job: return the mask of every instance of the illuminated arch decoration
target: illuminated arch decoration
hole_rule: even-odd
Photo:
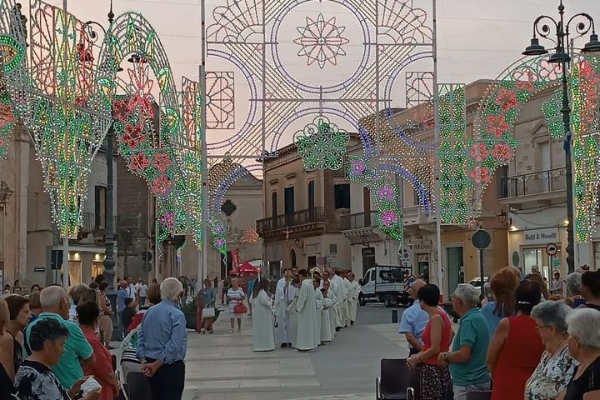
[[[228,0],[225,5],[216,7],[212,12],[213,20],[207,23],[208,55],[231,63],[247,81],[250,98],[248,114],[244,123],[227,138],[207,145],[211,161],[211,176],[219,176],[219,180],[209,182],[211,200],[222,180],[230,174],[212,174],[213,168],[224,169],[218,159],[248,167],[251,157],[262,159],[275,155],[280,147],[295,141],[307,169],[340,168],[345,146],[325,146],[315,153],[315,136],[294,134],[322,118],[343,130],[357,132],[363,144],[365,160],[383,155],[390,170],[381,172],[381,179],[361,180],[366,186],[381,188],[382,195],[389,192],[385,179],[401,170],[414,179],[410,183],[418,187],[426,209],[431,210],[431,189],[434,146],[414,140],[406,135],[399,139],[400,145],[390,152],[388,144],[398,142],[396,130],[389,127],[387,110],[392,110],[392,94],[396,80],[409,65],[420,60],[432,59],[432,31],[427,25],[426,11],[413,6],[413,0],[327,0],[328,4],[342,12],[336,13],[309,6],[319,0],[301,0],[290,2],[274,0],[251,0],[244,2]],[[391,202],[375,199],[383,209],[380,220],[385,230],[397,238],[401,238],[402,216]],[[292,65],[305,64],[304,71],[320,72],[309,77],[294,70]],[[330,76],[329,71],[336,71],[335,81],[316,82],[318,76]],[[344,62],[344,75],[338,68]],[[288,48],[281,47],[292,38]],[[402,155],[395,158],[396,151]]]
[[[188,80],[184,80],[184,100],[190,100],[182,106],[166,53],[154,29],[141,14],[130,12],[118,16],[108,29],[100,54],[100,92],[105,103],[112,107],[115,119],[115,130],[119,143],[120,152],[127,162],[130,171],[144,178],[157,199],[158,208],[157,221],[157,239],[161,242],[171,235],[192,234],[196,243],[201,244],[201,200],[200,181],[201,162],[199,148],[203,136],[198,123],[200,106],[197,87]],[[133,61],[127,69],[128,80],[117,75],[119,65],[128,58]],[[153,97],[157,91],[159,96],[158,101]],[[156,82],[150,77],[153,72]]]
[[[343,164],[343,157],[346,151],[346,147],[350,140],[350,136],[347,131],[339,129],[338,126],[331,122],[325,117],[317,117],[313,122],[305,126],[303,130],[296,133],[294,141],[298,149],[298,153],[302,159],[304,168],[307,171],[322,170],[326,169],[337,170],[341,168]]]
[[[14,128],[14,118],[11,103],[10,95],[4,87],[0,87],[0,160],[7,158],[9,137]]]
[[[27,45],[20,15],[20,6],[13,1],[5,1],[0,4],[0,46],[8,56],[9,62],[4,65],[4,84],[10,96],[10,104],[15,117],[22,119],[32,138],[37,157],[41,162],[45,189],[48,193],[51,201],[52,216],[62,238],[76,237],[81,219],[81,206],[87,197],[87,181],[92,161],[102,142],[111,122],[110,107],[103,102],[98,94],[97,66],[94,55],[96,50],[84,23],[63,10],[40,1],[30,1],[30,15],[29,58],[26,53]],[[2,98],[2,106],[7,106],[8,99]],[[7,129],[6,123],[1,129]]]

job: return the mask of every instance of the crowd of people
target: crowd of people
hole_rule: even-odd
[[[451,391],[455,400],[466,400],[469,392],[491,390],[491,400],[523,399],[530,400],[600,400],[600,271],[573,272],[563,283],[553,282],[550,291],[541,275],[533,273],[523,277],[517,268],[505,267],[492,276],[489,287],[493,300],[480,307],[480,294],[475,287],[468,284],[459,284],[452,296],[452,309],[461,318],[458,330],[454,334],[449,317],[439,305],[440,292],[437,286],[418,280],[413,281],[410,294],[416,301],[403,313],[399,332],[405,335],[409,345],[408,367],[420,369],[420,400],[443,400]],[[554,280],[560,280],[560,275],[553,274]],[[567,297],[562,293],[566,287]]]
[[[112,328],[111,317],[113,310],[106,294],[108,284],[101,274],[89,285],[80,284],[71,287],[68,292],[60,286],[54,285],[42,289],[37,285],[27,297],[17,293],[7,295],[0,299],[0,398],[26,400],[97,400],[114,400],[122,390],[122,383],[114,370],[113,357],[109,350]],[[185,376],[184,360],[187,347],[187,334],[185,317],[179,306],[185,291],[182,282],[175,278],[168,278],[160,284],[155,282],[148,286],[141,280],[134,286],[130,278],[119,282],[119,288],[116,312],[127,336],[127,346],[123,354],[121,380],[126,381],[128,373],[137,373],[145,379],[154,400],[182,398]],[[140,303],[139,307],[131,306]]]

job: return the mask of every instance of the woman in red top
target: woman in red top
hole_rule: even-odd
[[[429,284],[421,288],[418,292],[418,298],[421,309],[429,315],[430,319],[422,335],[423,346],[420,352],[410,357],[407,361],[410,368],[422,364],[420,372],[420,400],[438,400],[443,398],[447,384],[450,378],[449,372],[446,366],[440,366],[438,362],[438,357],[439,353],[448,351],[453,335],[450,321],[446,313],[438,307],[440,292],[437,286]]]
[[[84,374],[92,376],[102,387],[100,400],[113,400],[116,395],[119,391],[119,383],[113,370],[111,354],[100,341],[96,333],[99,324],[100,310],[96,302],[86,302],[79,305],[76,309],[80,326],[83,333],[93,350],[95,362],[89,365],[84,366]]]
[[[492,400],[523,399],[525,391],[525,384],[533,373],[539,361],[544,350],[544,346],[537,332],[535,320],[530,315],[532,308],[540,302],[541,294],[541,288],[538,283],[527,279],[521,282],[515,293],[517,316],[502,319],[494,333],[487,351],[487,365],[491,375],[493,383]]]

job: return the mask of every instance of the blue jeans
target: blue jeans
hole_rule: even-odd
[[[466,400],[468,392],[485,391],[490,389],[490,382],[485,382],[487,383],[482,383],[473,385],[465,386],[453,386],[454,400]]]

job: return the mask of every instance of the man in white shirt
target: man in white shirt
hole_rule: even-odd
[[[142,306],[146,303],[147,291],[147,286],[143,280],[139,278],[137,285],[137,293],[139,300],[139,305]]]
[[[133,283],[133,278],[130,276],[126,278],[128,285],[128,286],[126,290],[127,294],[127,297],[130,298],[134,299],[139,300],[137,296],[137,291],[135,286]]]

